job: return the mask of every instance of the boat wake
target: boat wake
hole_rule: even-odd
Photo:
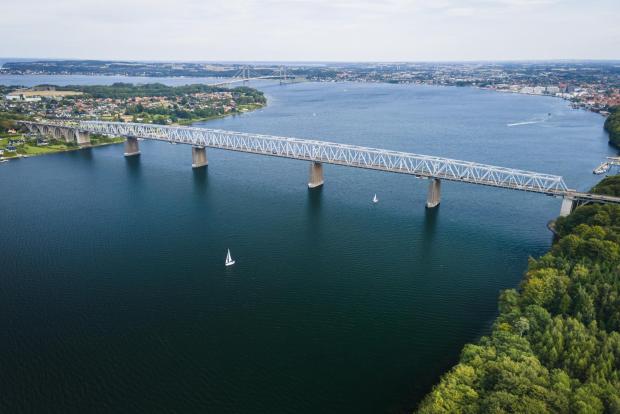
[[[512,123],[507,124],[508,127],[518,126],[525,125],[541,123],[547,121],[552,114],[548,113],[546,118],[540,117],[537,119],[535,118],[531,120]]]
[[[522,125],[535,124],[540,123],[545,121],[539,120],[535,120],[537,121],[527,121],[512,123],[506,125],[509,127],[518,126]]]

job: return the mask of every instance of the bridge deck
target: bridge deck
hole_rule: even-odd
[[[565,195],[571,197],[579,201],[590,202],[603,202],[607,203],[620,204],[620,197],[616,197],[612,196],[596,194],[579,192],[570,192]]]
[[[191,127],[99,121],[80,121],[79,124],[66,125],[46,124],[51,127],[72,128],[82,131],[107,135],[133,137],[250,153],[325,163],[413,175],[422,178],[433,178],[559,196],[575,192],[568,189],[561,176],[545,174],[529,171],[439,157],[322,141]],[[24,122],[33,126],[43,124]]]
[[[562,196],[568,189],[560,176],[431,156],[321,141],[191,127],[164,126],[147,124],[93,121],[81,121],[78,129],[90,132],[116,136],[128,136],[179,143],[272,156],[289,158],[414,175],[419,177],[440,179]]]

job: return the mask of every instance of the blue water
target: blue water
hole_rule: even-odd
[[[304,162],[208,149],[209,170],[192,172],[190,147],[141,140],[141,157],[125,160],[118,145],[14,161],[0,165],[0,331],[0,407],[2,412],[42,412],[385,413],[410,411],[441,374],[454,363],[463,344],[484,334],[495,315],[498,291],[518,285],[529,256],[539,256],[549,248],[552,237],[544,225],[559,213],[560,200],[540,195],[447,182],[442,184],[442,204],[436,210],[424,210],[427,182],[408,176],[325,165],[325,188],[314,192],[307,189],[308,165]],[[270,104],[260,111],[206,123],[210,127],[312,138],[457,158],[563,175],[569,187],[584,190],[597,182],[591,170],[614,151],[608,146],[599,115],[571,109],[560,99],[494,93],[470,88],[444,88],[401,85],[309,83],[282,86],[262,82]],[[222,263],[229,247],[238,264],[226,269]],[[377,205],[370,201],[375,192],[381,200]],[[507,124],[540,121],[511,127]]]

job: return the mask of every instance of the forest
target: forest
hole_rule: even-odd
[[[586,205],[577,208],[571,215],[556,220],[555,226],[558,236],[550,251],[541,258],[531,259],[519,289],[509,289],[502,292],[499,299],[499,314],[488,335],[475,344],[467,344],[462,350],[458,364],[447,373],[419,405],[417,412],[422,414],[439,413],[620,413],[620,205]],[[620,196],[620,176],[604,178],[592,191],[598,193]]]
[[[620,107],[616,106],[610,110],[610,114],[606,120],[604,126],[609,135],[609,141],[616,146],[620,146]]]

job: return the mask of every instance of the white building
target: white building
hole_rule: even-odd
[[[30,102],[37,102],[41,101],[41,97],[37,96],[32,96],[16,95],[10,94],[5,96],[6,100],[9,101]]]

